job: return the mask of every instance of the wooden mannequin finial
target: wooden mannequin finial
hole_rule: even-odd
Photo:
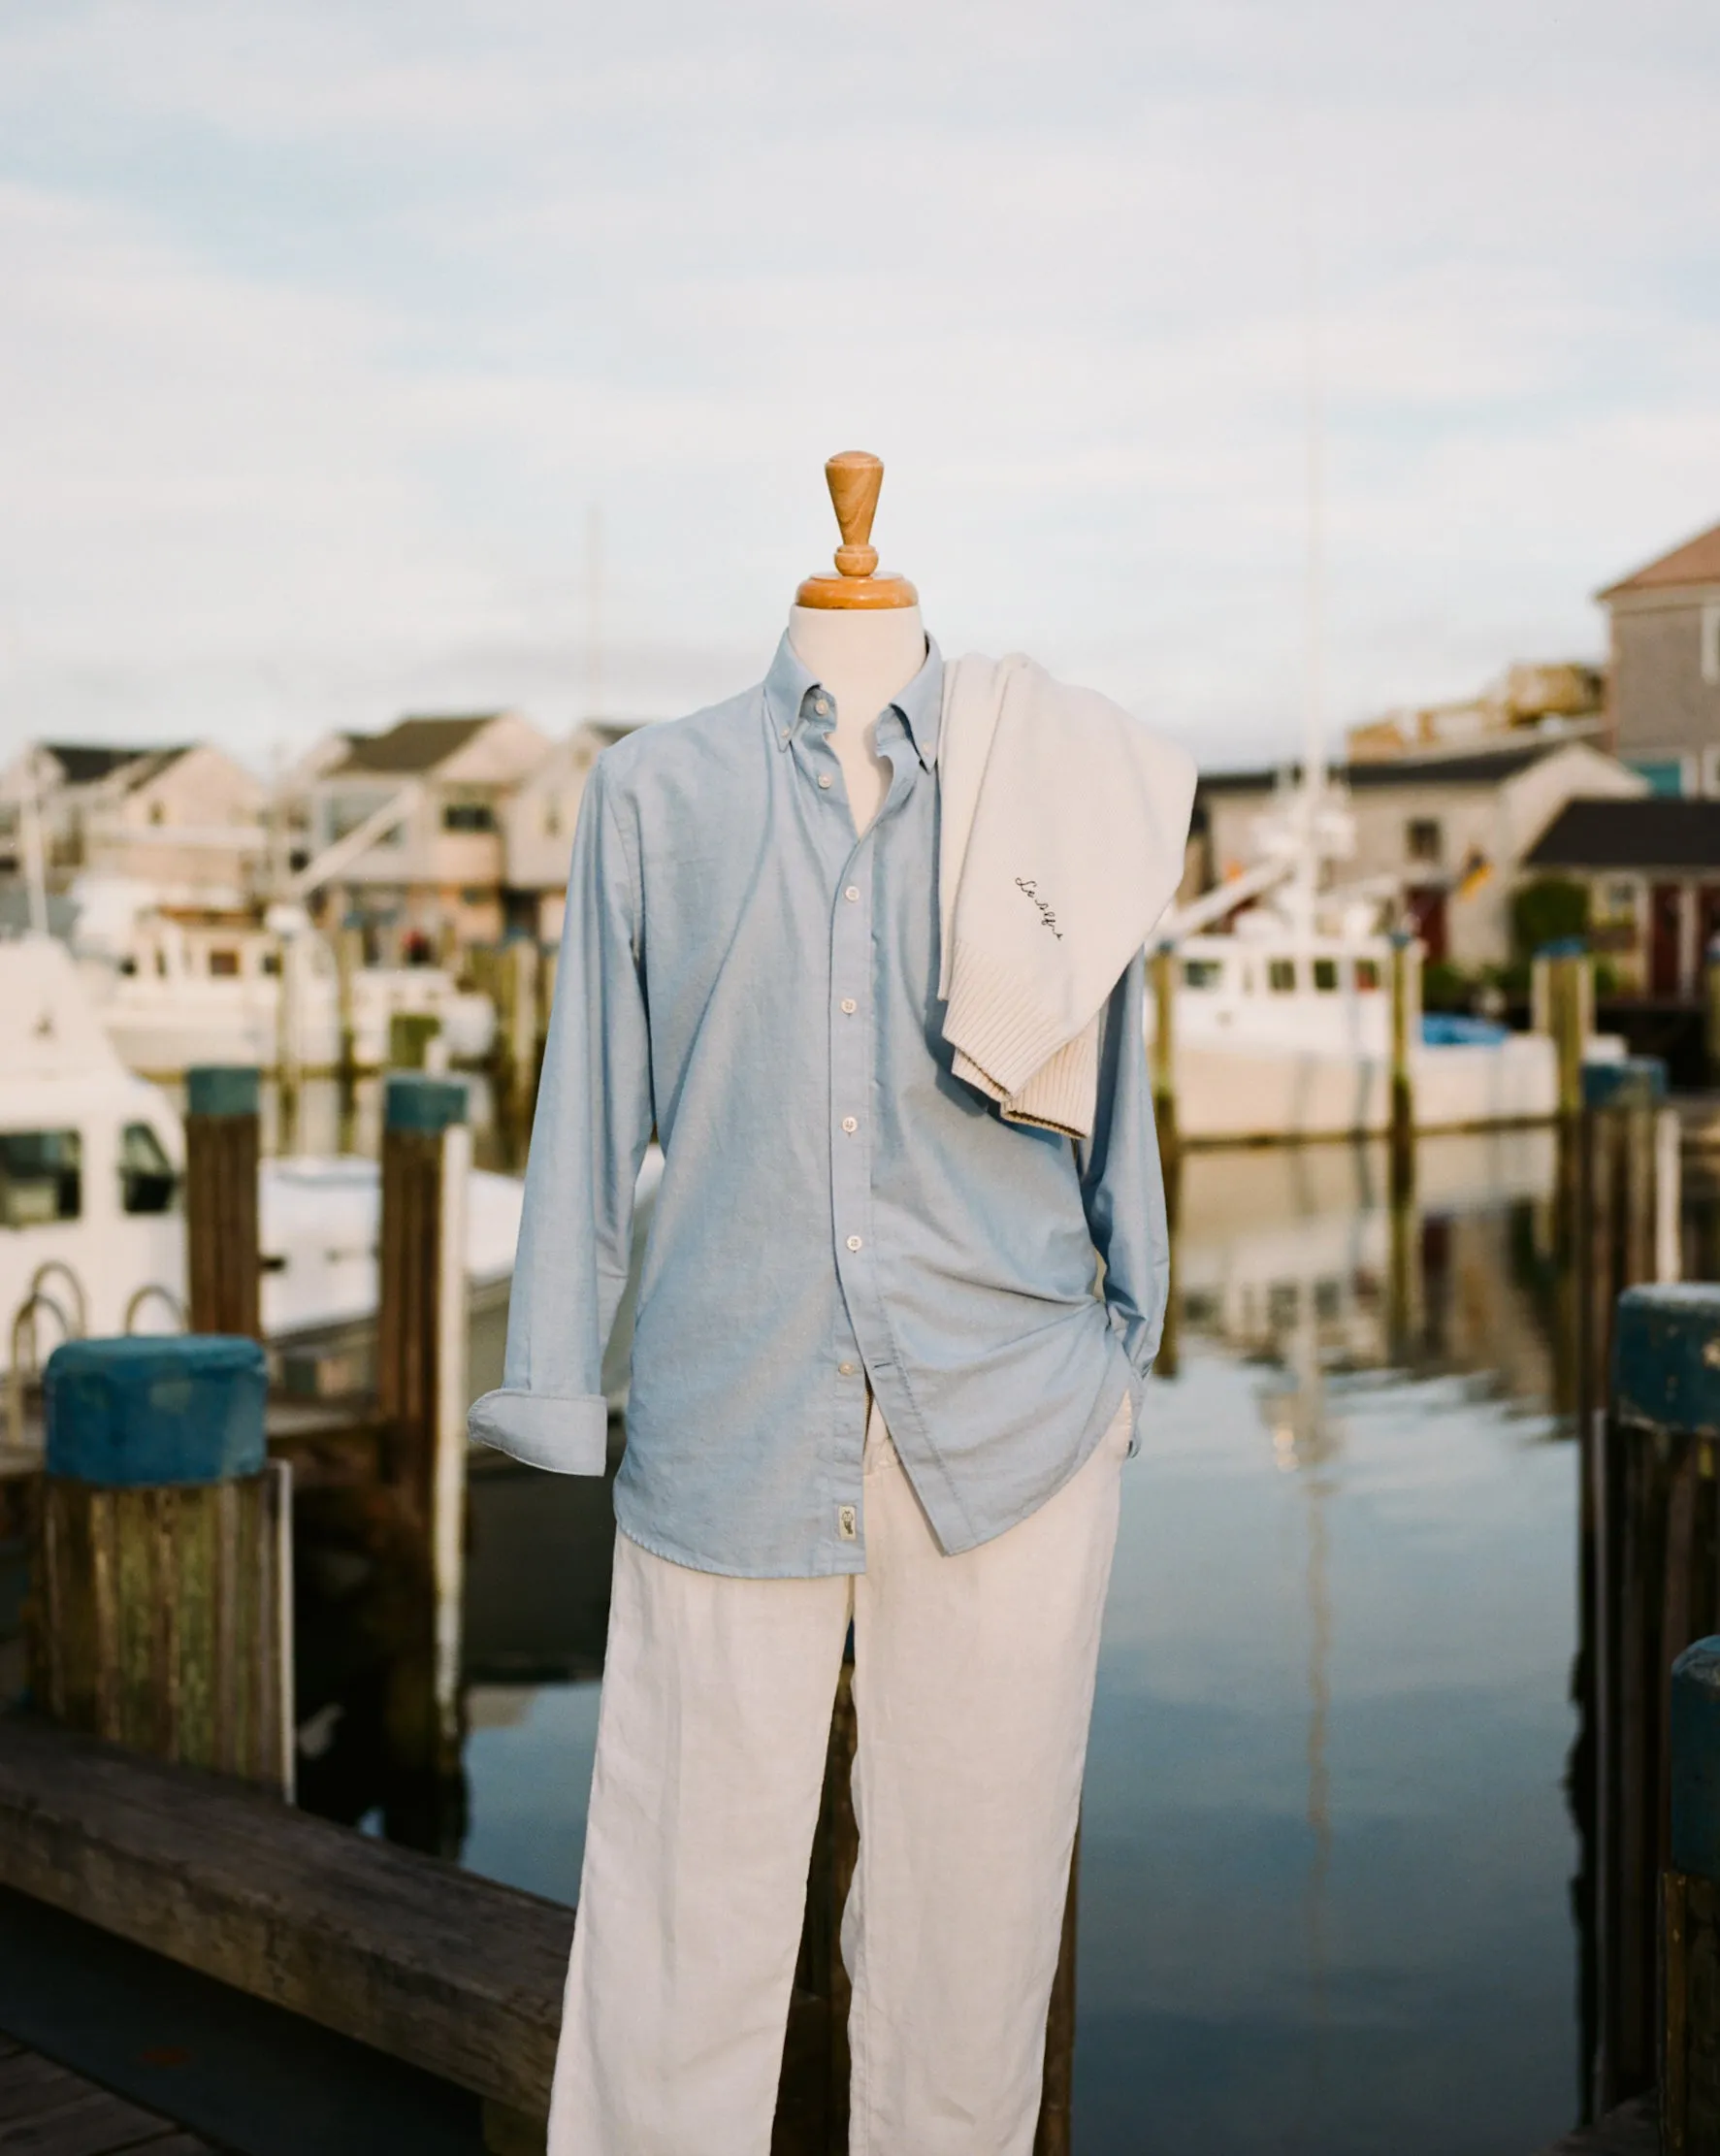
[[[803,580],[796,594],[797,605],[824,608],[876,608],[917,605],[919,597],[913,585],[898,574],[875,575],[879,554],[868,542],[884,472],[881,459],[865,451],[846,451],[828,459],[825,472],[842,540],[834,556],[837,576],[816,575]]]

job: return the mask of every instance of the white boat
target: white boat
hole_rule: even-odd
[[[334,953],[297,906],[273,907],[267,925],[243,917],[192,920],[155,911],[139,889],[113,879],[80,878],[71,895],[80,909],[74,943],[113,1043],[128,1067],[154,1077],[178,1077],[198,1063],[240,1062],[273,1068],[287,1062],[301,1071],[335,1070],[341,1062],[341,995]],[[495,1013],[489,997],[459,989],[447,971],[436,966],[357,967],[351,981],[354,1058],[361,1068],[379,1068],[387,1062],[390,1022],[396,1014],[435,1016],[451,1061],[479,1062],[495,1043]]]
[[[1170,916],[1159,932],[1175,956],[1172,1069],[1179,1137],[1194,1145],[1352,1138],[1385,1133],[1391,1125],[1391,939],[1378,930],[1401,905],[1395,878],[1321,889],[1325,868],[1353,853],[1354,830],[1347,809],[1328,789],[1288,789],[1275,811],[1257,821],[1255,865]],[[1409,952],[1409,1065],[1415,1127],[1422,1132],[1544,1122],[1558,1111],[1558,1055],[1549,1036],[1516,1033],[1489,1021],[1421,1014],[1418,948]],[[1149,997],[1145,1026],[1150,1044],[1157,1033],[1154,998]],[[1228,932],[1209,932],[1228,918]]]
[[[1181,1140],[1193,1144],[1339,1138],[1385,1133],[1391,1121],[1390,943],[1386,937],[1305,932],[1277,912],[1258,907],[1241,917],[1234,934],[1186,936],[1175,942],[1176,991],[1172,1034],[1176,1110]],[[1543,1034],[1516,1034],[1483,1022],[1413,1015],[1409,1062],[1417,1129],[1442,1130],[1543,1121],[1556,1113],[1558,1077],[1555,1045]],[[1157,1019],[1150,998],[1146,1029],[1152,1040]]]
[[[60,1338],[178,1328],[184,1322],[185,1244],[179,1193],[184,1159],[183,1124],[163,1093],[126,1068],[68,950],[46,936],[0,940],[0,1368],[38,1366]],[[263,1329],[274,1343],[364,1320],[375,1307],[379,1176],[373,1160],[266,1160],[260,1175]],[[511,1273],[523,1188],[515,1179],[473,1171],[469,1199],[468,1273],[477,1292],[503,1289]]]

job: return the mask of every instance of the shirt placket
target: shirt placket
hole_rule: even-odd
[[[803,768],[818,792],[829,858],[840,864],[831,903],[829,960],[829,1157],[835,1264],[841,1292],[834,1340],[836,1389],[830,1482],[832,1515],[829,1530],[845,1559],[863,1558],[863,1454],[869,1372],[891,1367],[878,1292],[871,1217],[872,1139],[869,1115],[877,1001],[872,931],[879,831],[899,803],[909,783],[899,721],[881,726],[880,745],[892,764],[892,782],[886,800],[865,833],[857,838],[826,723],[806,727]],[[827,722],[830,711],[821,690],[809,693],[803,714],[815,722]]]

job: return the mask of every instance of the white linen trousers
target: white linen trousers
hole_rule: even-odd
[[[581,1886],[553,2086],[547,2156],[767,2156],[834,1694],[851,1617],[855,1627],[859,1861],[840,1934],[852,1986],[851,2156],[1030,2156],[1040,2101],[1046,2018],[1057,1956],[1131,1412],[1126,1399],[1088,1461],[1038,1511],[995,1539],[950,1557],[938,1547],[873,1403],[863,1462],[867,1571],[834,1578],[733,1578],[680,1567],[618,1534],[608,1641]]]

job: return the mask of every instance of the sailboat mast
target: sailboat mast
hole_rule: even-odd
[[[1302,268],[1304,334],[1305,535],[1304,722],[1302,795],[1302,853],[1297,881],[1303,932],[1312,934],[1320,874],[1319,831],[1325,784],[1324,465],[1324,426],[1319,278],[1310,166],[1305,140],[1301,147]]]

